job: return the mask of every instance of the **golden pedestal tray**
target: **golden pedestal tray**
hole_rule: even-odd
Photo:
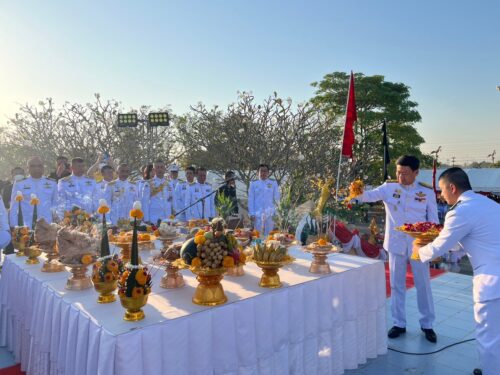
[[[163,258],[160,260],[160,264],[165,266],[166,273],[162,277],[160,283],[160,287],[168,289],[171,289],[183,287],[185,284],[182,274],[179,272],[180,268],[178,267],[179,263],[178,260],[180,256],[180,248],[171,247],[166,250]],[[162,237],[158,237],[163,243],[165,247],[169,246],[173,241],[173,239]],[[179,237],[177,235],[174,239]]]
[[[69,267],[72,274],[68,279],[66,285],[66,289],[71,290],[82,290],[90,288],[93,286],[90,276],[87,275],[87,269],[88,265],[80,264],[64,264],[64,266]]]
[[[57,260],[57,259],[59,255],[57,252],[53,251],[51,252],[46,252],[47,258],[47,259],[44,263],[41,269],[41,272],[45,272],[49,273],[58,272],[64,271],[65,269],[64,265],[60,264]]]
[[[15,249],[17,249],[16,256],[21,257],[21,256],[25,256],[25,252],[24,251],[26,248],[26,243],[22,241],[15,241],[13,238],[12,242]]]
[[[131,246],[132,245],[131,241],[129,242],[111,242],[109,243],[117,246],[121,249],[120,252],[120,256],[124,264],[130,262]],[[139,251],[144,250],[150,250],[154,248],[154,243],[153,241],[157,238],[155,238],[148,241],[138,241]],[[139,260],[139,264],[143,264],[140,258]]]
[[[283,261],[277,262],[273,262],[259,261],[251,260],[256,263],[258,267],[262,269],[263,273],[259,282],[259,286],[266,288],[281,288],[282,284],[278,273],[279,269],[285,265],[292,263],[296,259],[288,255],[287,255]]]
[[[208,306],[215,306],[223,304],[228,301],[220,281],[221,281],[226,270],[226,268],[207,269],[190,267],[190,269],[197,277],[199,284],[196,289],[193,297],[192,302],[199,305]]]
[[[420,246],[424,246],[430,243],[436,238],[439,236],[439,232],[435,231],[423,232],[407,231],[400,227],[395,228],[395,229],[410,236],[414,239],[414,243],[420,245]],[[412,253],[410,260],[420,260],[419,254],[417,253]]]
[[[117,289],[118,280],[114,280],[107,282],[93,282],[95,290],[99,293],[99,296],[97,302],[102,304],[109,303],[116,301],[116,296],[113,292]]]
[[[38,256],[40,256],[42,252],[41,251],[37,246],[31,246],[26,249],[26,253],[25,253],[28,257],[28,258],[25,263],[30,265],[39,264],[40,262],[38,258]]]
[[[320,246],[311,246],[311,244],[303,248],[303,251],[313,254],[313,259],[309,268],[309,272],[315,274],[328,274],[332,272],[330,265],[327,261],[328,255],[342,251],[338,247],[332,244],[328,245]]]
[[[245,275],[244,266],[243,264],[240,264],[234,267],[227,268],[227,272],[226,274],[227,276],[236,277],[244,276]]]
[[[146,305],[148,299],[149,293],[137,298],[122,296],[120,296],[120,300],[121,304],[126,310],[125,314],[123,319],[127,321],[138,321],[144,319],[145,315],[142,309],[142,307]]]

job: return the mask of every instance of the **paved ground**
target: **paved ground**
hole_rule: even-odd
[[[472,277],[449,272],[431,281],[434,298],[436,314],[436,323],[434,328],[438,336],[438,341],[435,345],[427,341],[420,330],[416,297],[416,293],[414,288],[407,292],[407,334],[396,339],[389,340],[389,347],[397,349],[401,351],[422,353],[435,351],[447,345],[467,339],[474,338],[474,328],[472,298]],[[346,374],[367,375],[413,375],[420,374],[431,375],[435,374],[446,375],[458,375],[471,374],[474,368],[479,367],[478,357],[475,342],[473,341],[446,349],[436,354],[419,356],[402,354],[389,350],[388,354],[369,361],[355,370],[346,371]],[[392,321],[390,317],[390,301],[387,300],[387,326],[392,327]]]

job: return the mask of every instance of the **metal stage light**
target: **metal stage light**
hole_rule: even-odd
[[[153,112],[148,114],[148,120],[149,126],[153,127],[160,126],[169,126],[169,120],[170,122],[169,114],[166,112]]]
[[[130,113],[126,114],[118,114],[117,119],[117,123],[118,127],[137,127],[139,120],[138,122],[138,117],[136,113]]]

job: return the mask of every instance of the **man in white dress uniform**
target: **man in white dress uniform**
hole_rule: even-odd
[[[248,205],[250,218],[254,224],[254,228],[262,232],[266,237],[268,233],[274,229],[273,215],[275,214],[275,208],[280,200],[280,194],[277,182],[268,178],[269,176],[269,166],[265,164],[260,164],[258,170],[259,179],[250,183],[248,195]]]
[[[186,208],[189,204],[188,200],[189,198],[189,186],[194,184],[195,171],[195,167],[189,166],[185,171],[186,181],[179,181],[176,186],[174,192],[174,208],[176,213],[180,212]],[[187,214],[186,210],[176,217],[177,220],[182,221],[186,221]]]
[[[27,164],[29,173],[28,177],[14,183],[12,190],[10,207],[10,224],[12,228],[18,225],[19,204],[15,201],[18,190],[23,196],[23,201],[21,201],[21,208],[23,216],[24,225],[32,229],[33,207],[30,203],[32,194],[36,195],[40,202],[37,208],[37,217],[45,219],[48,223],[52,223],[57,203],[57,183],[52,179],[43,176],[44,170],[44,165],[40,157],[35,156],[30,158]]]
[[[110,220],[115,226],[119,220],[126,220],[130,222],[129,213],[132,208],[134,203],[139,197],[137,189],[137,185],[127,180],[130,174],[130,169],[128,164],[123,163],[119,165],[117,171],[118,175],[118,179],[112,181],[107,184],[103,197],[108,203],[110,207]]]
[[[2,198],[0,196],[0,249],[1,249],[5,247],[10,243],[11,239],[7,214],[4,203]]]
[[[155,174],[155,176],[150,180],[144,184],[141,193],[141,201],[143,204],[144,220],[156,224],[160,221],[169,218],[172,213],[173,197],[173,190],[165,176],[166,169],[165,164],[162,160],[158,160],[153,163]]]
[[[419,160],[413,156],[406,155],[401,157],[396,161],[397,172],[397,181],[387,182],[373,190],[364,192],[355,198],[363,202],[370,202],[383,201],[386,213],[386,224],[384,242],[384,247],[389,253],[389,262],[391,293],[391,309],[394,325],[388,332],[388,338],[395,338],[406,332],[406,319],[405,308],[407,263],[410,263],[414,277],[417,294],[417,301],[420,314],[420,326],[428,341],[433,342],[437,341],[436,335],[432,328],[435,319],[434,306],[430,282],[429,262],[424,263],[410,259],[412,252],[412,237],[394,229],[406,223],[413,223],[425,221],[439,223],[435,194],[431,188],[415,182],[419,169]]]
[[[58,213],[60,218],[64,217],[64,211],[70,211],[76,206],[88,213],[92,214],[94,210],[95,198],[98,195],[96,183],[94,179],[84,176],[85,170],[85,161],[81,158],[77,157],[72,159],[71,166],[72,174],[58,181],[58,188],[59,202]]]
[[[196,176],[197,182],[188,186],[186,206],[194,205],[187,210],[186,215],[186,220],[197,219],[204,219],[211,220],[216,214],[214,198],[214,194],[209,194],[213,192],[211,184],[206,183],[207,171],[205,167],[199,167],[196,172]],[[197,201],[205,197],[207,197],[196,204],[193,204]]]
[[[414,251],[418,253],[421,261],[425,262],[445,254],[458,244],[463,248],[468,255],[473,268],[473,289],[474,311],[476,326],[476,337],[482,369],[475,369],[474,374],[496,375],[500,373],[500,205],[492,200],[479,194],[473,192],[467,175],[462,169],[454,167],[443,172],[439,178],[439,186],[446,201],[452,206],[446,215],[443,229],[433,242],[425,246],[413,245]]]

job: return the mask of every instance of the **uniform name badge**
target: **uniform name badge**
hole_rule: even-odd
[[[268,183],[267,186],[267,188],[272,188],[272,184],[270,183]]]

